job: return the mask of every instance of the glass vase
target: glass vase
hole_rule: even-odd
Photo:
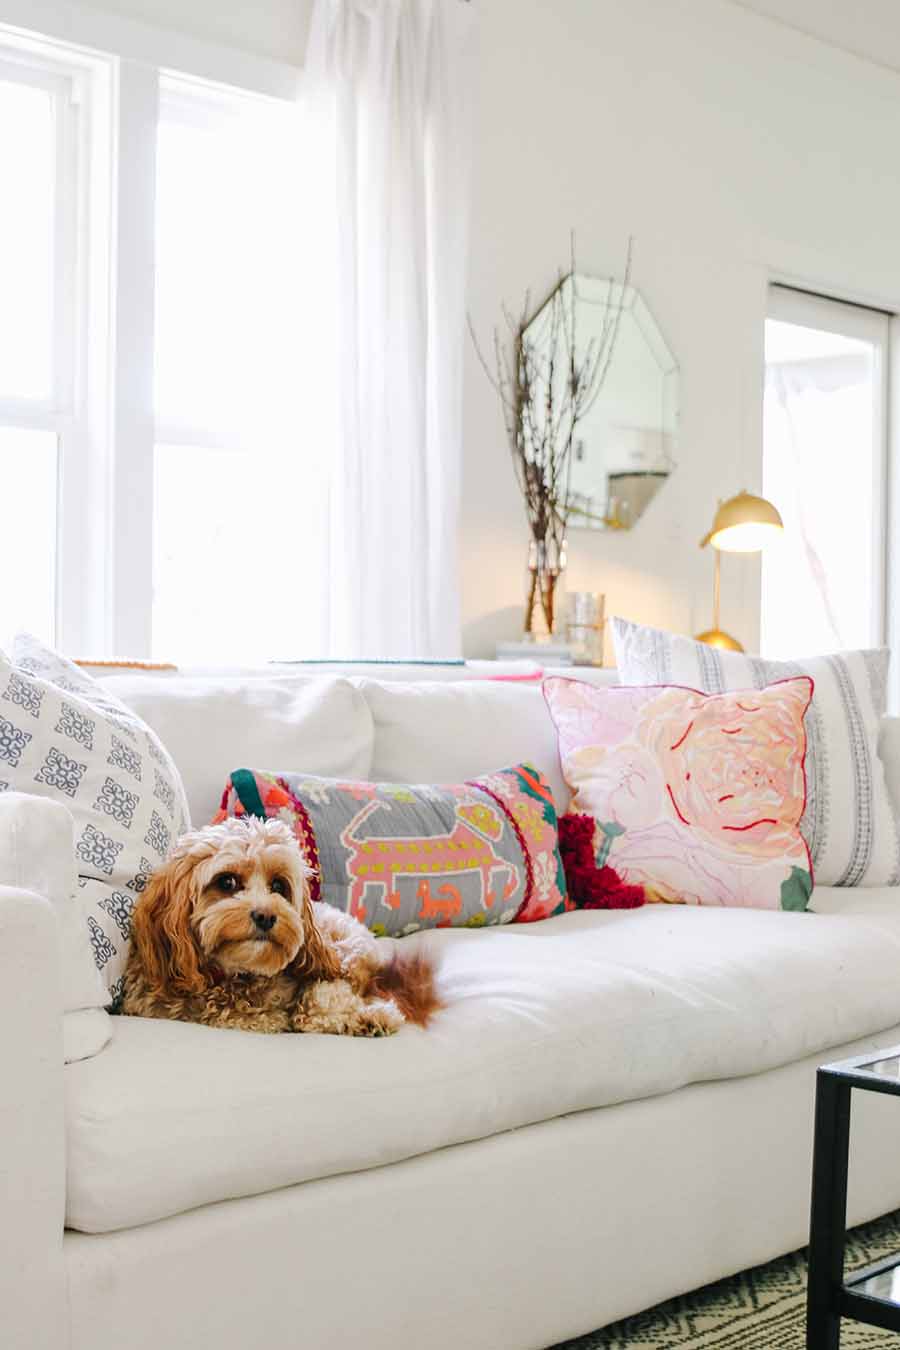
[[[557,540],[551,537],[540,539],[532,538],[529,543],[526,579],[526,601],[524,621],[524,631],[526,638],[537,640],[545,639],[557,632],[561,621],[559,600],[561,590],[560,579],[566,567],[566,539]]]

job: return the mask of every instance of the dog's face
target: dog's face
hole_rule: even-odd
[[[273,977],[292,963],[296,974],[314,970],[325,958],[309,898],[309,870],[288,827],[277,820],[231,819],[184,836],[149,882],[136,907],[133,924],[134,951],[150,981],[162,990],[199,991],[221,972],[226,975],[247,974]]]
[[[299,852],[293,841],[283,841],[271,831],[250,831],[245,826],[241,834],[231,830],[213,854],[196,863],[192,879],[193,900],[190,924],[202,953],[226,974],[249,973],[271,976],[279,972],[295,958],[303,941],[306,881]]]

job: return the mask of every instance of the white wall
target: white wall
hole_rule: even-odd
[[[488,336],[503,298],[517,308],[527,286],[540,295],[567,256],[569,228],[576,229],[581,270],[601,275],[621,266],[627,234],[635,234],[635,277],[681,364],[683,383],[679,468],[631,534],[571,534],[569,585],[606,591],[609,611],[690,632],[710,624],[712,558],[697,548],[720,496],[759,485],[761,445],[761,367],[766,284],[770,275],[790,277],[833,293],[900,308],[900,185],[896,153],[900,131],[900,77],[722,0],[476,0],[480,13],[480,98],[476,114],[470,305],[477,331]],[[470,352],[467,367],[465,423],[466,461],[462,539],[463,610],[467,653],[488,654],[497,635],[514,637],[520,625],[526,534],[495,398]],[[758,567],[752,558],[723,558],[723,624],[751,646],[758,632]]]
[[[680,362],[683,380],[678,469],[632,533],[609,536],[572,532],[568,585],[606,591],[609,611],[690,632],[709,625],[712,558],[697,548],[720,496],[758,485],[760,476],[762,340],[767,280],[772,276],[900,310],[900,173],[900,74],[845,53],[728,0],[473,0],[479,17],[469,304],[476,327],[487,341],[504,299],[517,308],[527,288],[540,297],[567,256],[570,226],[576,229],[581,270],[602,275],[621,266],[628,234],[636,236],[634,276]],[[76,36],[83,15],[113,15],[127,55],[147,46],[161,61],[222,79],[259,80],[278,93],[290,88],[302,59],[312,0],[102,0],[93,12],[78,0],[0,0],[0,19],[39,26],[43,14],[61,36]],[[520,633],[526,533],[495,398],[468,350],[465,395],[465,469],[460,540],[465,649],[469,655],[491,655],[496,639]],[[753,559],[726,557],[723,562],[723,624],[752,646],[758,625],[758,567]],[[813,0],[792,0],[797,23]],[[894,22],[890,49],[900,51],[900,23]],[[785,6],[787,0],[745,0],[760,7]]]

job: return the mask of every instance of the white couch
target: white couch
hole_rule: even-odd
[[[437,955],[447,1007],[428,1031],[410,1028],[382,1042],[311,1036],[268,1037],[139,1019],[113,1018],[111,1042],[96,1056],[62,1068],[61,1029],[52,994],[59,981],[51,906],[35,891],[65,884],[40,858],[0,879],[0,1344],[7,1350],[245,1350],[287,1344],[295,1350],[537,1350],[803,1244],[807,1227],[815,1064],[900,1041],[900,890],[816,891],[816,915],[651,906],[632,912],[576,913],[531,926],[433,932],[412,937]],[[249,767],[345,773],[349,761],[386,780],[453,781],[528,758],[549,775],[564,806],[554,735],[538,685],[470,678],[485,672],[447,668],[411,683],[395,679],[422,671],[110,676],[109,685],[159,731],[183,771],[195,822],[210,817],[229,770]],[[857,1222],[900,1206],[900,1113],[890,1098],[869,1094],[854,1107],[850,1215]],[[351,716],[334,725],[322,719],[321,681],[349,677]],[[894,789],[900,779],[900,727],[886,722],[882,748]]]

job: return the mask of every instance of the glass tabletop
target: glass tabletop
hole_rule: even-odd
[[[870,1073],[900,1082],[900,1054],[894,1053],[888,1057],[876,1059],[860,1064],[859,1071]]]
[[[877,1273],[865,1280],[856,1282],[851,1279],[847,1283],[852,1288],[853,1292],[900,1306],[900,1268],[895,1266]]]
[[[841,1061],[819,1066],[822,1072],[845,1081],[856,1087],[900,1096],[900,1045],[886,1046],[882,1052],[874,1051]]]

